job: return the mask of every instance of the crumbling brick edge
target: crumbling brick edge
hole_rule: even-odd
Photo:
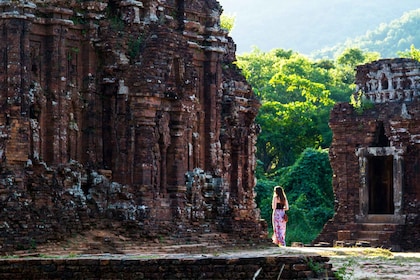
[[[246,257],[228,256],[217,256],[209,257],[204,255],[175,258],[174,257],[136,256],[111,256],[70,257],[64,258],[17,258],[0,259],[0,279],[7,279],[48,279],[185,279],[305,279],[312,278],[319,279],[334,279],[331,265],[328,258],[317,255],[304,256],[282,255]]]

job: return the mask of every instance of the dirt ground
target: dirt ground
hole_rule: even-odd
[[[63,242],[35,246],[29,250],[17,251],[10,254],[16,257],[46,257],[69,256],[73,257],[91,255],[113,255],[117,257],[123,255],[132,255],[148,257],[182,256],[195,254],[211,256],[231,255],[247,257],[278,254],[284,255],[291,254],[317,254],[329,257],[337,279],[348,280],[387,279],[410,280],[420,280],[420,252],[392,252],[388,250],[371,248],[305,247],[276,247],[272,244],[246,245],[230,244],[217,244],[213,242],[206,242],[186,244],[177,244],[172,240],[166,240],[159,238],[148,242],[137,240],[132,240],[123,236],[116,235],[107,231],[96,230],[77,235]]]

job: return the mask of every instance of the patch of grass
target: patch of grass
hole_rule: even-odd
[[[133,256],[133,258],[138,259],[157,259],[162,257],[159,255],[135,255],[137,256]]]
[[[346,262],[334,272],[334,276],[339,280],[349,280],[353,279],[355,268],[356,263],[357,265],[357,261],[353,258],[351,258]]]
[[[400,279],[396,276],[400,274],[412,275],[413,271],[413,267],[416,267],[420,261],[420,258],[413,256],[405,256],[392,253],[390,250],[381,248],[334,248],[336,249],[323,252],[322,255],[330,258],[330,262],[333,264],[333,270],[335,278],[339,280],[351,280],[356,279],[360,280],[369,279],[377,279],[375,275],[384,275],[391,274],[393,278],[386,278],[389,279]],[[370,276],[365,275],[370,274]]]
[[[391,251],[387,249],[377,248],[369,248],[362,250],[361,254],[364,256],[371,257],[376,257],[389,258],[393,258],[393,255]]]
[[[69,258],[74,258],[78,257],[78,254],[74,253],[75,252],[71,252],[66,256]]]
[[[134,60],[139,54],[141,49],[141,45],[143,40],[141,36],[140,36],[135,39],[131,37],[128,43],[128,54],[131,60]]]
[[[366,98],[363,93],[363,92],[360,91],[351,96],[350,99],[351,99],[350,103],[354,108],[357,114],[361,114],[366,110],[368,110],[374,108],[374,103]]]
[[[16,259],[20,257],[16,255],[6,255],[4,256],[0,256],[1,259]]]
[[[356,257],[377,258],[392,258],[394,257],[393,253],[389,250],[388,249],[376,248],[367,248],[363,249],[359,248],[349,248],[335,247],[334,246],[335,250],[326,251],[320,254],[324,256],[335,257],[333,256],[342,257]]]
[[[324,264],[322,263],[314,262],[314,260],[310,258],[308,259],[307,260],[307,264],[309,268],[312,271],[318,276],[323,274],[325,270]]]
[[[420,263],[420,258],[412,257],[406,257],[398,256],[393,258],[396,264],[403,265],[407,263]]]

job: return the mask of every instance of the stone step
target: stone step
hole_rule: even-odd
[[[383,223],[362,223],[364,224],[360,224],[360,230],[365,231],[395,231],[397,227],[397,224]]]
[[[355,242],[355,246],[358,247],[376,247],[378,245],[377,240],[373,239],[365,239],[363,240],[358,240]]]
[[[352,224],[351,226],[352,230],[339,230],[337,233],[338,240],[335,243],[336,246],[350,247],[354,246],[359,247],[380,247],[389,248],[393,247],[391,243],[391,237],[393,233],[397,230],[398,224],[394,223],[387,222],[369,223]]]
[[[334,246],[339,247],[384,247],[385,244],[377,239],[373,238],[363,238],[365,239],[350,240],[340,241],[336,241],[334,242]]]
[[[401,219],[404,219],[404,217],[400,215],[382,214],[369,214],[366,218],[365,223],[371,223],[378,224],[382,223],[393,224],[397,224],[401,222]]]
[[[356,235],[357,235],[357,239],[368,239],[366,238],[374,239],[378,239],[383,240],[384,238],[389,239],[393,233],[393,231],[358,231]]]

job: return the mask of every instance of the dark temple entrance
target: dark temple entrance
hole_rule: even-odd
[[[376,156],[368,158],[368,183],[369,207],[368,214],[394,214],[393,179],[393,156]]]

